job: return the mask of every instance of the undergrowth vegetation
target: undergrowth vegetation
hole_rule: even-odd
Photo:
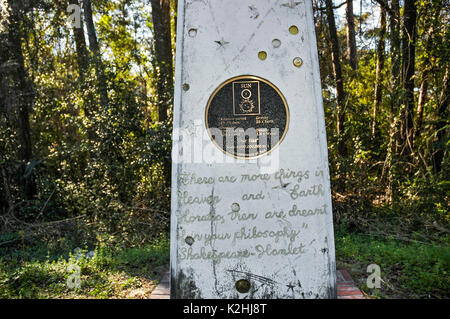
[[[85,298],[146,297],[168,262],[168,236],[170,225],[171,163],[174,79],[175,29],[178,0],[154,1],[126,0],[0,0],[0,298]],[[449,296],[450,171],[449,159],[450,51],[449,8],[445,0],[397,1],[361,1],[360,13],[343,18],[333,14],[340,11],[331,0],[313,0],[313,4],[329,157],[338,265],[349,268],[363,290],[380,298],[398,297],[441,298]],[[380,264],[384,281],[380,290],[374,292],[364,286],[367,264]],[[79,6],[83,15],[80,28],[68,22],[71,15],[69,6]],[[76,271],[80,270],[80,288],[68,288],[67,282]],[[198,118],[204,118],[203,108],[198,106]],[[301,136],[292,136],[298,143],[302,149]],[[340,9],[354,1],[341,1]],[[301,41],[302,28],[294,37]],[[353,21],[355,28],[348,28],[349,21]],[[187,83],[179,90],[189,89]]]
[[[159,240],[137,247],[128,248],[108,247],[102,245],[90,248],[86,247],[82,249],[64,240],[58,243],[29,243],[9,249],[2,249],[0,255],[0,298],[144,298],[148,298],[151,292],[168,268],[169,254],[169,240],[163,235]]]
[[[336,249],[337,267],[349,270],[356,283],[369,298],[450,298],[450,240],[447,236],[431,242],[407,241],[391,236],[386,237],[368,233],[350,233],[344,230],[336,231]],[[381,288],[368,288],[367,279],[371,273],[367,271],[367,267],[372,264],[380,265],[381,275]]]

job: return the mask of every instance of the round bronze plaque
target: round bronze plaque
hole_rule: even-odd
[[[278,88],[269,81],[259,77],[247,75],[234,77],[221,84],[213,93],[209,99],[206,108],[205,121],[208,134],[217,147],[227,154],[236,158],[247,159],[256,158],[269,153],[275,149],[285,137],[289,123],[289,110],[286,100]]]

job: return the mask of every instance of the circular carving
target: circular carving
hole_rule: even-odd
[[[193,246],[192,245],[194,242],[194,238],[190,236],[187,236],[185,239],[185,241],[189,246]]]
[[[250,99],[252,95],[252,92],[248,89],[244,89],[243,91],[242,89],[241,95],[243,99]]]
[[[272,42],[273,47],[275,48],[279,48],[281,45],[281,41],[278,39],[274,39]]]
[[[265,59],[266,61],[267,56],[267,52],[263,51],[260,51],[258,54],[259,59],[264,61]]]
[[[289,109],[285,98],[278,88],[269,81],[259,77],[247,75],[231,78],[220,85],[212,94],[206,107],[205,118],[206,127],[209,135],[216,146],[225,153],[236,158],[247,159],[260,157],[273,151],[282,141],[287,133],[289,122]]]
[[[301,67],[303,64],[303,60],[299,57],[295,57],[297,58],[294,58],[293,62],[294,66],[299,67]]]
[[[240,205],[237,203],[233,203],[231,206],[232,213],[233,212],[239,212],[240,210]]]
[[[289,32],[294,35],[298,34],[299,32],[299,30],[297,26],[293,25],[289,28]]]
[[[245,279],[240,279],[235,283],[235,287],[238,292],[241,293],[247,293],[250,291],[251,285],[249,281]]]
[[[251,100],[243,100],[239,105],[240,108],[242,112],[247,114],[252,112],[255,108],[254,102]]]

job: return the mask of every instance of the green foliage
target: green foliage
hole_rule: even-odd
[[[66,245],[57,245],[41,242],[29,246],[25,246],[13,253],[3,251],[0,255],[0,298],[123,298],[127,297],[140,298],[148,298],[151,291],[168,266],[169,254],[169,242],[163,235],[160,240],[136,248],[110,248],[103,246],[96,246],[89,256],[88,249],[77,250],[69,254]],[[80,288],[70,288],[67,284],[67,280],[75,273],[69,269],[75,265],[80,268]]]
[[[430,244],[415,242],[404,242],[391,238],[383,238],[349,233],[340,231],[336,233],[336,256],[339,261],[338,266],[348,268],[353,270],[352,274],[359,282],[367,294],[377,293],[380,298],[402,298],[407,297],[412,298],[448,298],[450,289],[450,253],[449,238]],[[376,292],[365,285],[367,265],[376,264],[381,267],[381,290]]]
[[[354,71],[343,58],[341,62],[345,95],[345,131],[337,135],[335,87],[326,18],[320,10],[316,12],[317,33],[327,131],[331,178],[336,222],[347,221],[349,229],[365,229],[369,220],[396,217],[403,219],[408,230],[428,229],[435,222],[448,229],[450,220],[448,183],[449,179],[448,158],[448,108],[439,104],[446,93],[444,83],[448,65],[448,41],[443,40],[450,36],[445,16],[449,10],[439,1],[419,1],[416,6],[420,16],[417,22],[416,65],[416,76],[415,105],[417,105],[423,81],[427,81],[428,87],[423,112],[420,119],[418,110],[411,110],[416,132],[411,142],[413,150],[412,155],[405,155],[409,145],[400,145],[399,136],[402,124],[404,106],[402,99],[401,74],[393,74],[392,64],[402,56],[396,56],[389,46],[391,34],[387,32],[384,66],[379,75],[382,80],[378,84],[382,90],[381,101],[374,114],[377,56],[376,46],[379,39],[378,26],[369,22],[371,15],[368,11],[357,17],[362,32],[357,38],[358,46],[358,68]],[[341,47],[341,57],[346,55],[346,32],[343,26],[338,34]],[[343,157],[338,151],[338,145],[343,140],[348,153]],[[436,152],[442,152],[442,170],[436,163]],[[418,129],[419,120],[424,124]],[[376,132],[371,132],[374,124]]]
[[[161,70],[156,67],[154,29],[148,3],[135,0],[92,0],[100,52],[95,53],[87,33],[81,41],[67,22],[67,1],[36,0],[28,5],[28,1],[16,1],[18,12],[11,11],[10,22],[0,28],[0,80],[0,266],[0,297],[29,297],[82,296],[99,297],[118,296],[119,286],[122,291],[140,284],[124,270],[130,268],[151,271],[145,264],[161,266],[167,258],[167,247],[156,248],[153,241],[169,231],[171,159],[172,88],[167,85],[166,92],[156,92]],[[410,155],[399,141],[404,109],[401,73],[391,67],[402,58],[392,47],[393,30],[388,29],[386,36],[385,64],[377,78],[376,69],[378,60],[376,47],[379,40],[379,27],[372,22],[374,3],[364,2],[366,11],[355,17],[359,30],[357,38],[358,68],[354,71],[343,58],[341,63],[345,95],[343,132],[337,133],[337,113],[329,30],[324,10],[315,10],[315,18],[328,144],[335,224],[346,230],[338,240],[339,256],[354,262],[368,262],[373,249],[374,259],[385,258],[383,266],[390,274],[396,274],[395,264],[399,264],[402,290],[412,289],[418,295],[435,294],[442,297],[448,289],[448,264],[442,257],[448,258],[448,250],[415,244],[406,245],[348,234],[357,231],[409,241],[438,242],[450,229],[448,106],[441,102],[446,96],[445,79],[448,75],[450,34],[448,26],[448,10],[442,1],[421,0],[416,3],[418,10],[414,94],[416,107],[425,82],[427,88],[421,116],[417,109],[411,110],[415,128]],[[81,292],[68,291],[64,283],[68,263],[77,259],[69,254],[76,247],[97,248],[94,258],[78,260],[84,277]],[[20,139],[26,132],[32,137],[31,158],[22,159]],[[30,98],[28,119],[29,133],[19,119],[24,97]],[[345,25],[339,25],[338,36],[342,58],[347,50]],[[158,123],[158,105],[168,106],[169,120]],[[374,108],[375,85],[382,87],[381,104]],[[19,57],[23,55],[25,74],[18,74]],[[18,47],[12,47],[10,33],[21,39]],[[36,186],[31,199],[26,191],[27,185]],[[46,240],[46,244],[29,247],[29,242]],[[27,86],[19,91],[17,82],[23,79]],[[172,2],[171,22],[174,31],[175,15]],[[348,151],[341,155],[338,147],[342,143]],[[419,261],[414,249],[424,252]],[[111,268],[118,277],[114,280],[108,272]]]
[[[149,18],[145,6],[137,1],[93,1],[94,9],[101,18],[96,26],[103,56],[98,57],[86,51],[87,65],[83,65],[72,30],[65,20],[67,2],[55,2],[54,9],[32,10],[24,16],[23,56],[34,91],[34,101],[30,121],[34,158],[28,163],[24,163],[24,178],[36,183],[37,192],[33,200],[26,200],[17,176],[20,162],[17,158],[18,134],[14,112],[2,109],[0,120],[1,159],[0,206],[5,218],[4,231],[17,231],[27,223],[48,222],[78,217],[84,222],[84,240],[96,239],[113,245],[120,243],[132,246],[150,241],[162,232],[168,232],[171,140],[171,124],[154,122],[158,110],[153,85],[155,81],[151,37],[147,24]],[[86,47],[90,44],[85,34]],[[102,95],[104,87],[107,99]]]

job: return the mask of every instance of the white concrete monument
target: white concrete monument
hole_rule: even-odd
[[[178,10],[173,146],[171,239],[171,298],[336,298],[335,253],[326,137],[312,5],[310,0],[180,0]]]

